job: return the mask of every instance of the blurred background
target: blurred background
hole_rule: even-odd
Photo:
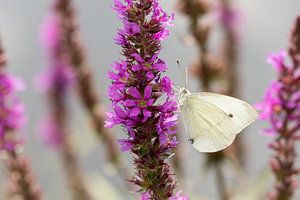
[[[42,186],[45,197],[49,200],[69,200],[70,196],[62,174],[61,165],[55,151],[42,143],[38,136],[37,126],[40,120],[46,112],[45,103],[45,98],[37,92],[33,83],[35,78],[46,66],[46,59],[39,43],[39,31],[43,18],[47,15],[49,6],[51,1],[34,1],[0,0],[0,31],[9,62],[9,71],[18,76],[22,77],[27,86],[27,90],[19,95],[27,107],[28,124],[23,134],[26,139],[25,153],[32,161],[32,165]],[[290,29],[295,18],[300,12],[300,2],[296,0],[285,1],[275,0],[238,0],[235,6],[240,9],[242,13],[240,57],[239,72],[241,94],[243,99],[253,104],[261,101],[265,90],[270,81],[274,78],[274,69],[265,62],[267,54],[287,47]],[[83,1],[77,0],[75,5],[78,11],[82,36],[88,53],[89,62],[93,68],[95,79],[95,83],[107,108],[110,103],[106,96],[106,90],[110,82],[106,76],[111,64],[120,57],[120,48],[112,42],[120,23],[111,8],[112,0],[87,0]],[[106,160],[104,146],[93,137],[91,123],[74,93],[70,103],[72,120],[70,125],[76,147],[76,151],[80,157],[80,162],[91,188],[100,194],[101,199],[110,200],[129,199],[133,198],[124,186],[122,180],[116,174]],[[176,63],[177,58],[184,67],[191,63],[197,55],[196,45],[184,45],[181,38],[187,37],[187,19],[176,11],[176,0],[162,0],[163,7],[169,12],[176,12],[175,26],[171,28],[171,35],[165,42],[161,57],[166,60],[169,67],[168,73],[175,84],[182,85],[182,79]],[[186,135],[182,134],[181,140],[184,151],[185,180],[181,182],[180,187],[187,193],[194,193],[204,195],[209,195],[211,200],[217,198],[213,174],[205,173],[202,167],[201,155],[188,144]],[[261,134],[261,129],[268,125],[261,122],[255,122],[245,133],[245,137],[247,153],[247,173],[251,176],[257,175],[268,162],[268,157],[272,153],[266,146],[271,139]],[[191,77],[189,87],[195,91],[198,87]],[[130,167],[131,162],[129,153],[123,153],[124,158]],[[121,130],[115,129],[116,134],[120,139],[126,135]],[[1,190],[5,189],[5,177],[2,169]]]

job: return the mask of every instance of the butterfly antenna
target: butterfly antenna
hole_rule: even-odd
[[[186,73],[184,73],[180,64],[179,60],[176,60],[177,66],[178,66],[181,73],[181,77],[184,83],[185,82],[186,82],[184,75],[185,76],[184,74]]]
[[[188,67],[186,67],[185,70],[185,88],[187,88],[188,82]]]

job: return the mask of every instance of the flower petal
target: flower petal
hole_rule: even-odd
[[[149,85],[145,87],[144,94],[144,99],[146,100],[150,98],[152,94],[152,87]]]
[[[137,106],[137,102],[138,101],[129,99],[123,102],[124,107],[125,106],[133,107],[131,106]]]
[[[141,112],[140,108],[136,107],[135,107],[131,110],[130,115],[130,116],[134,117],[138,116]]]
[[[116,141],[121,145],[121,151],[123,151],[123,152],[131,150],[131,149],[133,146],[132,141],[128,139],[120,139]]]
[[[143,58],[142,60],[142,57],[137,53],[132,53],[131,56],[137,61],[141,63],[145,62]]]
[[[145,109],[143,111],[143,117],[144,115],[142,122],[146,122],[148,118],[152,117],[151,116],[151,112]]]
[[[130,95],[136,98],[137,99],[141,99],[141,97],[140,93],[137,88],[133,87],[130,87],[128,91]]]

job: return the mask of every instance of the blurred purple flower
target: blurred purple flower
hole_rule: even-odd
[[[237,10],[233,9],[229,9],[220,6],[216,11],[217,11],[217,16],[218,14],[219,19],[222,23],[223,24],[229,27],[233,27],[240,23],[242,17],[242,13]]]
[[[44,119],[40,124],[38,131],[43,142],[48,145],[56,148],[62,145],[63,134],[55,121],[50,117],[48,117]]]
[[[56,48],[59,42],[61,33],[60,34],[60,29],[58,16],[54,15],[49,15],[44,19],[44,23],[42,24],[40,36],[41,43],[45,49],[51,49]]]
[[[47,69],[42,73],[36,77],[35,84],[38,90],[47,94],[50,102],[50,105],[54,107],[50,111],[52,112],[46,118],[42,120],[39,129],[43,141],[48,144],[52,146],[57,147],[62,144],[63,134],[64,125],[62,125],[61,119],[57,119],[57,111],[56,113],[57,106],[61,107],[60,113],[60,117],[65,114],[64,106],[66,99],[67,94],[70,87],[74,84],[76,79],[75,74],[70,65],[66,53],[64,48],[63,50],[61,27],[61,20],[58,15],[53,13],[46,18],[42,26],[41,35],[41,43],[44,47],[46,56],[47,56],[49,61]]]
[[[275,53],[271,54],[267,59],[268,63],[272,64],[279,74],[277,80],[272,82],[267,90],[265,94],[264,101],[256,105],[256,107],[260,112],[260,119],[265,120],[269,120],[271,123],[271,128],[266,129],[267,135],[279,133],[278,132],[281,127],[283,122],[286,117],[294,123],[299,124],[296,126],[300,126],[300,121],[297,121],[300,113],[300,93],[297,88],[293,88],[288,89],[293,81],[298,79],[297,68],[287,65],[285,61],[287,55],[285,51],[281,51],[275,55]],[[288,117],[286,114],[286,109],[290,109],[294,111],[290,113]]]
[[[143,194],[142,192],[141,200],[150,200],[150,196],[151,197],[149,192],[144,192]]]
[[[25,116],[24,118],[25,107],[19,100],[15,93],[25,89],[24,83],[18,78],[8,74],[5,70],[6,59],[0,42],[0,152],[4,151],[7,157],[4,163],[7,169],[7,174],[9,178],[6,183],[8,183],[8,193],[9,198],[14,199],[18,198],[25,199],[40,200],[41,198],[40,188],[35,182],[33,173],[27,160],[20,155],[18,151],[18,146],[24,143],[18,134],[25,123]]]
[[[278,53],[274,53],[269,55],[267,59],[267,63],[268,63],[274,66],[277,71],[280,72],[285,66],[286,68],[285,61],[286,57],[287,59],[287,54],[285,50],[283,50]]]
[[[49,96],[55,95],[56,101],[64,102],[67,94],[70,87],[75,81],[75,76],[73,72],[70,67],[58,63],[58,64],[48,68],[44,73],[40,75],[36,78],[35,83],[36,87],[42,92],[48,93]],[[56,113],[52,113],[49,117],[44,118],[41,122],[38,130],[41,137],[42,141],[49,145],[53,147],[58,147],[62,144],[63,134],[61,128],[58,124],[59,123],[54,115]],[[63,110],[60,112],[64,112]]]
[[[51,66],[46,70],[35,78],[34,83],[34,84],[39,91],[44,92],[48,91],[56,87],[63,93],[63,91],[67,90],[70,85],[74,84],[75,80],[75,75],[72,70],[70,66],[64,66],[63,64],[57,63],[57,65],[55,66]]]
[[[276,54],[272,54],[268,57],[267,62],[273,65],[277,72],[277,79],[271,83],[265,94],[264,101],[256,106],[261,111],[260,118],[264,120],[268,120],[271,125],[271,127],[266,130],[268,135],[272,135],[276,136],[273,142],[267,146],[274,150],[275,154],[270,161],[270,167],[275,175],[276,181],[274,185],[274,189],[268,197],[270,200],[285,199],[291,199],[294,193],[296,180],[295,177],[299,174],[299,170],[294,165],[296,158],[295,144],[299,139],[298,135],[300,128],[300,93],[299,89],[300,83],[300,78],[299,74],[300,68],[300,17],[298,17],[292,31],[291,38],[290,47],[288,50],[288,54],[283,50]],[[289,56],[291,62],[287,65],[287,56]]]
[[[234,6],[229,3],[227,3],[224,1],[220,3],[220,4],[215,11],[215,15],[217,19],[222,25],[229,33],[233,38],[235,42],[238,42],[239,40],[240,35],[238,30],[243,21],[243,13],[238,9],[234,8]]]
[[[0,83],[1,81],[0,94],[3,95],[8,95],[12,94],[17,91],[23,91],[25,88],[23,81],[20,78],[10,75],[7,74],[2,71],[1,73],[0,71]]]
[[[21,143],[20,139],[15,135],[15,132],[20,130],[25,124],[25,119],[24,114],[25,108],[24,106],[15,95],[15,91],[16,92],[24,89],[24,84],[20,79],[10,75],[5,72],[4,69],[1,69],[0,74],[0,150],[7,150],[12,151],[15,149],[16,145]]]
[[[182,195],[182,192],[180,191],[178,192],[174,195],[174,196],[169,199],[170,200],[188,200],[189,199],[186,195]]]

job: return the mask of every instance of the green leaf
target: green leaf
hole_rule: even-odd
[[[145,147],[147,146],[142,146],[139,150],[139,155],[142,156],[147,155],[145,154],[149,153],[149,148]]]
[[[148,172],[148,173],[146,177],[147,177],[149,183],[152,183],[157,174],[156,173],[155,171],[152,171]]]

